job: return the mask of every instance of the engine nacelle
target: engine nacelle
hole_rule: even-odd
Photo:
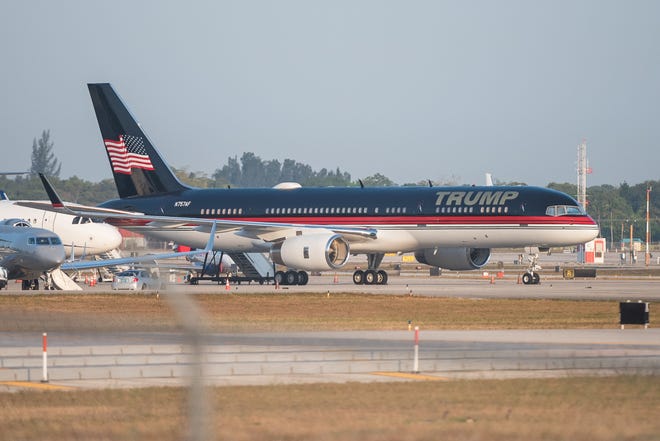
[[[271,259],[276,263],[296,270],[319,271],[340,268],[347,262],[350,254],[348,242],[338,234],[329,235],[325,234],[311,234],[291,237],[281,242],[276,244],[271,248],[270,255]]]
[[[477,248],[458,247],[454,248],[425,249],[415,253],[416,260],[421,263],[446,269],[459,271],[479,269],[488,263],[491,253],[490,248]]]

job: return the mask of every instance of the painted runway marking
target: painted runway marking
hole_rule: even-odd
[[[449,378],[436,376],[427,375],[411,373],[395,372],[373,372],[370,374],[375,375],[399,378],[416,380],[425,381],[449,381]]]
[[[1,381],[0,385],[10,386],[15,387],[30,388],[46,390],[72,390],[77,388],[68,386],[61,386],[52,384],[44,383],[40,383],[20,381]]]

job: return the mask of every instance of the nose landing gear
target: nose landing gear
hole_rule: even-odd
[[[528,255],[529,265],[526,271],[522,276],[522,281],[524,285],[536,284],[540,284],[540,276],[538,272],[543,268],[537,263],[538,258],[538,254],[534,253],[529,256]]]

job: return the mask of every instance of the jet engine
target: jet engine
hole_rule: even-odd
[[[416,260],[421,263],[446,269],[459,271],[479,269],[488,263],[491,253],[490,248],[477,248],[458,247],[454,248],[425,249],[415,253]]]
[[[349,249],[349,245],[344,238],[337,234],[310,234],[291,237],[281,242],[276,244],[271,248],[270,255],[271,259],[276,263],[294,269],[312,271],[318,271],[341,268],[347,261],[350,254]]]

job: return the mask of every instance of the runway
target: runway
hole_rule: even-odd
[[[543,299],[636,301],[660,301],[660,278],[606,278],[565,280],[559,276],[547,277],[538,285],[525,285],[518,282],[517,274],[506,274],[501,278],[470,276],[461,273],[432,277],[425,274],[396,276],[391,277],[387,285],[354,285],[350,273],[339,273],[336,277],[332,275],[312,276],[306,286],[283,286],[251,284],[232,284],[228,290],[235,294],[266,293],[338,293],[396,295],[411,295],[437,297],[476,298],[520,298]],[[169,287],[191,294],[228,293],[226,285],[209,282],[201,282],[195,286],[179,283]],[[99,284],[93,287],[84,286],[84,292],[100,292],[109,290],[109,284]]]
[[[634,329],[574,330],[421,331],[419,345],[419,372],[413,372],[414,332],[402,331],[211,334],[203,337],[202,367],[205,382],[216,385],[252,385],[293,383],[446,380],[472,378],[500,378],[631,374],[660,374],[660,329]],[[129,387],[185,385],[199,366],[184,335],[172,333],[59,334],[48,336],[52,342],[48,350],[48,377],[50,386],[85,388]],[[41,335],[13,333],[4,337],[0,369],[0,387],[11,390],[17,387],[41,387],[42,371]]]

